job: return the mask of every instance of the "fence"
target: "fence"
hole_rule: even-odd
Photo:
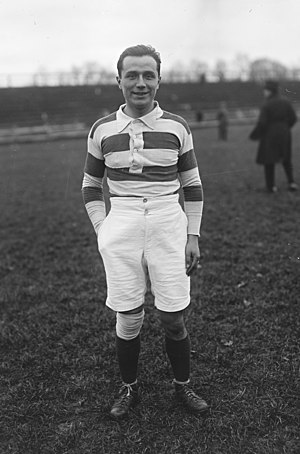
[[[25,87],[5,89],[0,89],[0,142],[4,143],[8,141],[53,139],[68,135],[77,136],[85,135],[87,131],[96,119],[117,109],[123,101],[122,94],[116,85],[86,85],[88,86],[46,87]],[[262,101],[262,92],[261,85],[253,82],[242,82],[234,81],[219,83],[185,83],[163,84],[158,93],[158,100],[163,109],[179,114],[186,118],[188,122],[196,127],[208,127],[214,124],[217,110],[221,102],[226,102],[231,122],[242,123],[253,120],[257,115],[258,109]],[[282,87],[283,91],[296,106],[300,105],[300,82],[287,81]],[[203,116],[203,122],[197,122],[197,117]]]

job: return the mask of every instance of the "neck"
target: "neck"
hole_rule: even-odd
[[[125,114],[133,118],[138,118],[144,116],[150,112],[155,108],[155,103],[154,101],[152,105],[150,108],[144,109],[143,108],[139,109],[133,109],[131,108],[126,104],[123,110]]]

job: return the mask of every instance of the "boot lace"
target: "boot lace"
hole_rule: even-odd
[[[122,387],[121,387],[119,392],[120,396],[122,393],[122,397],[129,397],[133,391],[132,385],[130,384],[123,383]],[[126,390],[127,389],[126,395],[124,391]]]
[[[119,394],[120,396],[115,405],[116,406],[120,408],[126,408],[128,405],[128,401],[132,398],[132,394],[134,391],[132,387],[132,385],[124,383],[120,389]]]
[[[183,387],[182,391],[185,396],[190,399],[197,401],[199,401],[199,396],[196,395],[195,392],[186,386],[183,385]]]

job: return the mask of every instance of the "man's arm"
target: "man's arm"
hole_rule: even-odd
[[[188,221],[186,253],[186,260],[187,274],[190,275],[195,268],[200,257],[199,242],[200,230],[202,218],[203,206],[203,191],[196,157],[194,151],[192,137],[189,129],[178,160],[178,169],[182,184],[184,199],[184,208]]]
[[[100,227],[106,215],[105,204],[103,196],[103,179],[93,177],[86,173],[84,175],[82,186],[82,194],[84,203],[89,217],[96,233],[97,234]]]
[[[89,136],[88,143],[88,148],[84,171],[84,175],[82,185],[82,193],[83,199],[86,209],[95,231],[97,233],[106,215],[105,205],[103,193],[103,179],[105,172],[105,163],[100,150],[98,148],[92,139]]]
[[[264,105],[261,109],[259,115],[259,117],[254,128],[251,132],[249,136],[249,139],[253,141],[258,141],[262,139],[262,138],[265,134],[268,124],[269,120],[268,119],[268,113],[266,105]]]
[[[200,258],[199,239],[198,235],[188,235],[188,237],[186,247],[186,274],[189,276],[197,266],[198,263]]]

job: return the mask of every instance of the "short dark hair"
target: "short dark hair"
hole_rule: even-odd
[[[123,62],[126,56],[143,56],[148,55],[152,57],[153,57],[157,64],[157,68],[158,74],[160,77],[161,58],[159,52],[156,51],[152,46],[148,45],[144,45],[140,44],[135,46],[129,47],[122,52],[117,63],[117,68],[119,77],[121,76],[121,72],[123,68]]]

